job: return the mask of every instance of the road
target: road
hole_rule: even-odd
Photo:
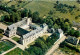
[[[59,38],[57,42],[55,42],[55,43],[48,51],[45,55],[49,55],[53,53],[59,46],[59,44],[65,40],[66,36],[61,37],[60,40]]]

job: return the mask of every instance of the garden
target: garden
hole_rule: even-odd
[[[52,47],[53,44],[54,46],[55,41],[59,39],[59,38],[56,34],[52,34],[52,35],[45,39],[46,38],[40,37],[37,39],[36,39],[34,44],[30,45],[28,49],[25,49],[25,51],[20,50],[22,49],[17,48],[13,50],[6,54],[4,55],[15,55],[13,54],[18,55],[44,55],[47,51],[48,49]]]
[[[20,55],[24,52],[19,48],[16,48],[10,52],[4,55]]]
[[[7,40],[4,40],[0,42],[0,54],[14,47],[15,45],[15,44]]]
[[[71,55],[77,55],[75,54],[79,55],[79,51],[80,52],[78,48],[80,48],[78,45],[76,46],[70,44],[64,41],[64,43],[63,41],[60,45],[60,48],[59,49],[66,54]]]

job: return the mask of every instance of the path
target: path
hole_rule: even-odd
[[[24,46],[18,43],[10,38],[9,38],[5,36],[2,36],[4,37],[0,40],[8,40],[14,43],[15,45],[16,43],[16,46],[12,48],[7,51],[6,51],[1,54],[0,55],[3,55],[11,51],[17,47],[18,47],[23,50],[24,50],[26,46]]]
[[[45,55],[49,55],[55,51],[59,46],[59,44],[65,40],[66,36],[61,37],[60,40],[59,38],[57,42],[55,42],[55,43],[48,51]]]
[[[4,52],[0,55],[3,55],[15,49],[16,48],[18,47],[16,46],[12,48],[7,51]]]
[[[0,29],[6,30],[7,26],[1,23],[0,24]]]
[[[12,39],[5,36],[0,40],[4,40],[5,39],[10,41],[14,43],[15,45],[16,43],[16,46],[23,50],[25,49],[25,46],[22,45],[13,40]]]

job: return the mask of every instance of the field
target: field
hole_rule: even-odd
[[[23,51],[21,49],[17,48],[15,49],[10,52],[4,55],[15,55],[13,54],[17,55],[21,55]]]
[[[4,41],[0,42],[0,54],[3,53],[3,52],[8,50],[14,47],[15,45],[12,43],[6,40],[7,41]]]
[[[40,15],[40,17],[49,16],[49,14],[48,14],[51,9],[53,11],[53,15],[50,15],[54,18],[58,18],[57,17],[63,18],[67,18],[71,21],[73,21],[80,22],[80,19],[75,19],[75,16],[78,16],[80,14],[80,10],[78,11],[76,10],[80,8],[80,4],[75,1],[59,1],[59,3],[66,4],[72,6],[76,5],[74,6],[78,7],[72,11],[74,12],[71,12],[75,14],[71,15],[71,13],[67,12],[69,13],[60,13],[60,11],[56,11],[55,7],[54,9],[54,3],[55,5],[56,1],[28,1],[24,2],[26,1],[20,3],[20,2],[13,1],[11,2],[6,2],[5,4],[10,7],[10,6],[15,4],[15,8],[19,10],[19,9],[24,8],[30,9],[32,12],[38,11]]]

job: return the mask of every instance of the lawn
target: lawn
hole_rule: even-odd
[[[13,37],[12,39],[17,42],[21,39],[17,37]]]
[[[14,47],[16,45],[11,42],[6,40],[7,41],[4,41],[0,42],[0,54]]]
[[[15,49],[4,55],[20,55],[24,52],[19,48],[15,48]]]

